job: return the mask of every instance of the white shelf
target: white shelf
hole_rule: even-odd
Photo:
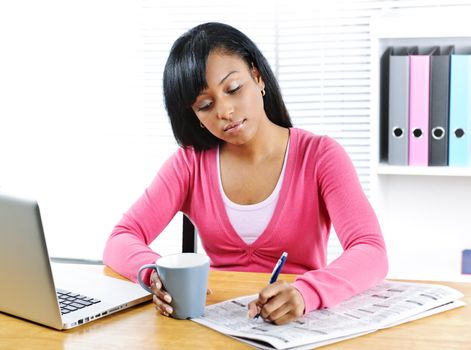
[[[450,176],[471,177],[471,168],[463,168],[440,166],[435,167],[429,166],[430,167],[410,166],[396,166],[385,164],[379,164],[377,167],[377,174],[382,175],[408,175],[431,176]]]
[[[443,7],[430,8],[426,9],[420,8],[415,8],[396,10],[385,10],[382,15],[374,17],[371,22],[372,34],[377,37],[384,38],[426,38],[457,37],[471,37],[471,27],[465,24],[469,22],[469,15],[470,7],[468,3],[461,6]]]
[[[387,134],[387,118],[381,114],[380,98],[381,80],[381,58],[388,47],[403,46],[417,46],[422,47],[455,45],[456,49],[468,50],[471,46],[471,27],[467,18],[471,12],[471,5],[464,8],[436,9],[430,11],[421,8],[415,11],[391,10],[381,14],[372,21],[371,32],[372,81],[371,86],[371,167],[370,198],[382,228],[388,250],[390,277],[402,278],[458,280],[462,278],[460,274],[462,249],[471,248],[470,224],[471,200],[471,167],[394,166],[387,163],[387,145],[382,138]]]

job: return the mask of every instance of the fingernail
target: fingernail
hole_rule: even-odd
[[[164,296],[164,300],[170,303],[171,301],[171,296],[167,294],[165,295]]]
[[[172,307],[168,306],[165,307],[167,313],[170,314],[173,312],[173,311]]]

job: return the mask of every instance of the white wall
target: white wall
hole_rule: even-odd
[[[35,197],[40,202],[51,255],[100,259],[105,239],[121,215],[142,192],[166,158],[176,148],[162,103],[161,78],[164,63],[171,44],[187,28],[207,20],[225,21],[240,28],[256,41],[276,71],[295,125],[335,137],[348,149],[366,190],[371,194],[386,236],[391,264],[391,277],[434,278],[456,277],[460,249],[471,248],[468,217],[457,213],[469,213],[469,177],[459,179],[381,175],[376,172],[377,160],[374,63],[370,56],[369,18],[383,9],[394,7],[424,7],[467,3],[471,1],[421,0],[375,1],[276,1],[271,3],[242,0],[236,3],[177,1],[166,3],[156,0],[127,1],[123,0],[24,0],[0,2],[0,191]],[[164,254],[180,250],[180,220],[179,216],[154,244]],[[417,207],[421,208],[420,217],[433,217],[429,224],[417,226],[417,218],[410,214]],[[331,259],[341,251],[336,241],[331,244]],[[431,193],[442,200],[440,206],[430,199]],[[369,165],[371,143],[373,163]],[[442,194],[430,185],[444,190]],[[437,257],[443,257],[444,266]]]

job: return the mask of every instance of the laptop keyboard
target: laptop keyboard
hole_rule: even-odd
[[[96,299],[79,294],[70,292],[64,290],[56,289],[59,301],[60,308],[61,310],[61,314],[64,315],[77,310],[78,310],[98,303],[102,301]]]

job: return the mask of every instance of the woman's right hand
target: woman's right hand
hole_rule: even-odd
[[[153,298],[153,302],[157,311],[166,316],[171,316],[169,315],[173,312],[173,308],[169,305],[172,299],[171,295],[164,290],[162,283],[156,271],[154,270],[151,275],[150,282],[151,280],[151,288],[154,293]]]

